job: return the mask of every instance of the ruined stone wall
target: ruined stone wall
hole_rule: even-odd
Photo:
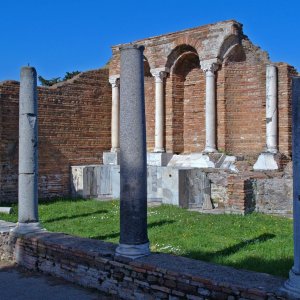
[[[271,300],[276,299],[287,299],[284,294],[279,294],[278,288],[283,285],[284,279],[267,274],[235,269],[230,267],[213,264],[182,257],[160,253],[154,253],[136,260],[131,260],[115,255],[115,249],[117,245],[101,241],[76,237],[59,233],[53,233],[45,231],[33,234],[31,233],[20,236],[16,236],[12,234],[0,234],[0,254],[4,253],[4,257],[14,257],[18,264],[30,270],[34,270],[55,276],[86,287],[93,288],[112,295],[112,298],[130,299],[243,299]]]
[[[233,20],[221,22],[140,40],[133,42],[145,46],[144,54],[146,65],[145,87],[147,130],[147,151],[153,151],[154,145],[155,99],[155,81],[149,70],[158,68],[166,71],[168,75],[165,81],[165,148],[167,152],[180,153],[202,152],[204,148],[205,140],[205,75],[200,66],[212,61],[217,62],[218,68],[215,72],[216,80],[217,147],[219,151],[250,159],[251,163],[255,162],[259,154],[264,150],[266,141],[265,111],[266,85],[266,65],[271,63],[267,53],[251,43],[248,37],[244,35],[241,24]],[[296,74],[295,68],[283,63],[277,63],[278,71],[278,117],[279,151],[288,162],[291,157],[291,76]],[[120,74],[120,45],[112,47],[113,55],[109,69],[109,75]]]
[[[70,169],[71,165],[90,164],[98,164],[102,162],[102,152],[110,148],[111,108],[111,87],[108,81],[108,70],[96,70],[83,73],[67,82],[48,88],[38,87],[39,139],[39,198],[70,196]],[[0,84],[1,133],[0,154],[1,171],[0,184],[0,202],[17,202],[18,150],[18,121],[19,83],[14,81],[7,81]]]

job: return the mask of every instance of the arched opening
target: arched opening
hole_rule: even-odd
[[[182,153],[201,152],[204,147],[205,136],[204,101],[205,86],[204,75],[201,69],[198,55],[196,51],[193,47],[187,45],[183,45],[175,49],[175,53],[178,55],[176,60],[173,51],[168,59],[168,62],[175,61],[171,67],[172,93],[173,123],[173,130],[172,134],[173,142],[173,153]]]
[[[262,109],[263,103],[265,96],[265,69],[263,64],[257,62],[249,64],[249,60],[246,52],[244,48],[241,44],[237,44],[228,48],[224,56],[223,68],[224,70],[224,77],[226,78],[225,91],[225,148],[226,152],[238,155],[254,155],[263,149],[265,140],[264,120],[264,109]]]

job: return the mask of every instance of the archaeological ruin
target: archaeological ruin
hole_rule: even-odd
[[[0,221],[0,260],[10,260],[28,269],[50,274],[87,287],[94,288],[121,299],[298,299],[300,294],[300,240],[299,229],[300,197],[299,171],[300,151],[300,78],[294,68],[286,64],[270,62],[267,54],[252,44],[242,31],[242,25],[235,21],[227,21],[151,38],[113,47],[113,55],[108,68],[82,73],[68,81],[49,88],[37,87],[37,73],[33,67],[22,67],[20,82],[8,81],[0,83],[1,115],[1,203],[19,202],[18,224]],[[254,211],[277,214],[293,215],[294,231],[294,263],[287,280],[264,273],[258,273],[150,251],[147,220],[147,202],[168,203],[203,212],[234,213],[244,214]],[[120,198],[120,239],[118,245],[94,239],[82,238],[45,230],[40,226],[38,212],[38,197],[46,198],[67,196],[108,199]]]
[[[202,211],[216,211],[242,214],[253,211],[276,214],[292,214],[291,124],[291,77],[298,73],[293,67],[285,63],[274,63],[270,61],[267,53],[254,45],[244,33],[240,23],[231,20],[140,40],[133,43],[144,46],[144,77],[148,171],[148,201],[168,203]],[[38,87],[39,141],[39,198],[49,198],[67,196],[91,198],[119,198],[120,192],[119,144],[120,120],[119,114],[120,64],[120,48],[127,45],[112,46],[112,57],[107,68],[84,72],[65,82],[49,87]],[[15,81],[0,82],[1,153],[0,201],[4,203],[17,202],[18,162],[18,129],[19,83]]]

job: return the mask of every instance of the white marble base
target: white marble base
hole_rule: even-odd
[[[135,259],[146,256],[150,254],[149,241],[148,243],[136,245],[120,244],[119,245],[116,250],[116,254],[117,256],[121,256],[133,259]]]
[[[0,213],[11,214],[12,210],[12,207],[0,207]]]
[[[20,223],[18,222],[16,227],[12,229],[12,232],[18,234],[24,234],[36,232],[42,231],[46,230],[40,227],[40,223],[39,222],[25,223]]]
[[[256,162],[253,167],[254,170],[278,170],[279,167],[275,159],[276,154],[268,152],[262,152],[259,156]]]
[[[222,165],[225,160],[226,156],[225,154],[217,153],[208,154],[204,153],[190,153],[192,154],[182,155],[174,155],[168,164],[168,166],[170,166],[178,168],[221,168]]]
[[[120,152],[103,152],[103,164],[106,165],[119,165],[120,163]]]
[[[160,152],[147,152],[147,165],[150,166],[167,166],[173,155],[172,153]]]

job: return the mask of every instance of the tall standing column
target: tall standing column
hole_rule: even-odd
[[[266,147],[262,153],[259,156],[256,162],[253,167],[254,170],[277,170],[279,167],[278,162],[276,159],[276,155],[278,152],[278,132],[277,128],[278,124],[277,99],[278,89],[277,74],[277,70],[276,66],[272,65],[267,65],[266,68]]]
[[[292,85],[292,94],[293,92],[292,101],[292,147],[293,169],[293,224],[294,246],[294,264],[289,274],[289,279],[285,283],[282,289],[283,292],[288,294],[291,298],[298,299],[300,298],[300,77],[294,77]]]
[[[206,140],[205,148],[204,152],[208,153],[217,152],[216,145],[216,91],[215,72],[218,68],[218,64],[210,60],[201,62],[201,69],[205,72],[206,82],[206,90],[205,113],[205,118]]]
[[[19,102],[19,165],[18,188],[18,200],[19,204],[18,223],[17,230],[23,230],[39,228],[38,209],[38,130],[37,107],[37,77],[36,70],[32,67],[23,67],[21,70],[20,91]]]
[[[147,177],[146,154],[145,102],[144,95],[143,46],[135,45],[130,45],[121,48],[120,100],[120,183],[120,243],[116,250],[116,254],[134,259],[146,255],[150,254],[147,230]]]
[[[160,69],[155,69],[151,70],[152,75],[155,77],[155,145],[154,152],[160,153],[165,152],[164,145],[163,146],[164,138],[164,78],[165,78],[167,74],[165,70],[166,69],[162,69],[158,68]]]
[[[114,75],[116,76],[110,76],[109,81],[112,86],[112,106],[111,127],[111,152],[118,152],[120,149],[119,135],[120,127],[120,115],[119,117],[120,112],[119,93],[119,75]]]
[[[266,148],[267,146],[266,152],[277,153],[277,146],[278,142],[277,141],[278,137],[277,130],[277,119],[278,121],[277,114],[277,70],[276,66],[272,65],[267,65],[266,70]]]

